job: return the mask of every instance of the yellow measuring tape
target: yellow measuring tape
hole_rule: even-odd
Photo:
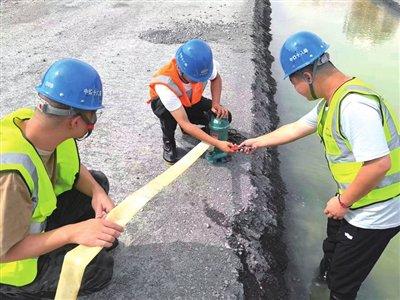
[[[113,221],[121,226],[125,226],[135,215],[138,211],[142,209],[147,203],[151,199],[183,173],[209,148],[208,144],[201,142],[176,163],[146,185],[130,195],[108,213],[106,219]],[[86,267],[90,262],[100,251],[103,247],[89,247],[80,245],[68,252],[65,256],[55,297],[55,299],[63,300],[68,299],[76,299],[81,283],[83,274]]]

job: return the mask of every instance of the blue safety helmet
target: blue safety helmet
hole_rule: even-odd
[[[208,44],[201,40],[197,39],[193,39],[188,41],[180,47],[177,51],[175,56],[179,70],[189,79],[194,82],[204,82],[208,80],[211,76],[213,71],[213,57],[211,49]]]
[[[92,111],[103,108],[102,101],[103,92],[102,89],[102,83],[98,72],[90,65],[82,61],[75,59],[62,59],[52,64],[43,76],[41,84],[36,87],[37,92],[56,102],[69,106],[76,109]]]
[[[311,64],[327,51],[326,50],[330,47],[320,37],[313,33],[305,31],[301,31],[296,33],[292,35],[286,40],[281,49],[280,56],[280,60],[282,68],[285,74],[283,78],[286,78],[294,73],[299,70]]]

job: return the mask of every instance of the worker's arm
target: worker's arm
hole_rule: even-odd
[[[10,262],[24,259],[37,257],[44,254],[71,243],[76,244],[81,244],[93,247],[93,246],[110,247],[115,239],[119,236],[123,229],[122,227],[110,221],[103,219],[91,219],[83,222],[67,225],[47,232],[36,234],[29,234],[9,249],[0,259],[0,263]]]
[[[75,186],[76,189],[87,195],[92,198],[92,206],[95,212],[96,218],[100,218],[110,211],[115,206],[113,202],[104,190],[97,182],[90,173],[85,166],[81,164],[79,178]]]
[[[217,118],[227,118],[228,116],[228,110],[220,104],[222,89],[222,80],[221,76],[218,73],[217,75],[211,82],[210,86],[212,98],[212,111],[216,114]]]
[[[123,229],[118,225],[104,219],[92,219],[74,224],[68,225],[46,232],[34,234],[29,234],[29,228],[31,223],[32,209],[32,200],[28,189],[21,176],[14,172],[3,172],[0,176],[0,203],[2,218],[2,223],[0,227],[0,233],[1,249],[0,262],[9,262],[29,258],[37,257],[70,243],[91,246],[100,246],[107,247],[111,246],[115,238],[119,236]]]
[[[229,142],[225,141],[221,141],[207,134],[202,130],[198,127],[190,122],[185,110],[182,105],[181,107],[171,112],[172,115],[180,126],[185,132],[198,139],[206,143],[216,147],[225,152],[230,153],[235,152],[233,144]]]
[[[384,156],[364,163],[353,182],[349,186],[340,196],[340,200],[345,206],[350,207],[354,203],[366,195],[375,187],[379,184],[391,167],[391,160],[389,155]],[[337,195],[329,200],[324,211],[328,218],[342,219],[347,212],[349,208],[341,207]]]
[[[244,149],[247,154],[258,148],[263,147],[273,147],[291,142],[311,134],[315,132],[315,127],[309,125],[300,120],[283,126],[270,133],[254,138],[249,139],[243,142],[239,147]]]

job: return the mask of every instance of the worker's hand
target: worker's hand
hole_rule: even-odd
[[[228,113],[230,112],[226,108],[219,104],[216,103],[212,105],[212,109],[211,109],[214,114],[216,114],[216,117],[219,118],[228,118]]]
[[[338,220],[343,219],[344,216],[348,211],[350,209],[342,207],[339,202],[337,196],[334,196],[328,201],[326,207],[324,211],[324,214],[329,218],[337,219]]]
[[[247,154],[251,154],[254,150],[263,146],[260,141],[259,141],[255,138],[251,138],[253,139],[248,139],[243,142],[237,147],[240,149],[238,150]]]
[[[234,153],[238,150],[237,145],[236,145],[230,142],[226,141],[218,141],[218,144],[215,146],[218,148],[222,151],[228,153]]]
[[[103,218],[109,211],[115,207],[115,205],[108,195],[107,195],[103,189],[98,189],[97,191],[93,193],[92,200],[91,204],[95,212],[95,218]]]
[[[79,244],[91,247],[99,246],[100,247],[110,247],[116,238],[118,238],[123,231],[123,227],[117,224],[105,219],[98,219],[94,218],[79,223],[71,224],[66,226],[68,238],[69,243]]]

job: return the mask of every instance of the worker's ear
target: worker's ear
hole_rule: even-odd
[[[67,124],[69,129],[73,129],[77,127],[79,125],[79,121],[80,117],[79,115],[74,115],[76,116],[69,117],[67,121]]]
[[[313,77],[311,72],[306,71],[306,73],[305,71],[302,75],[303,79],[306,83],[311,84],[313,83]]]

